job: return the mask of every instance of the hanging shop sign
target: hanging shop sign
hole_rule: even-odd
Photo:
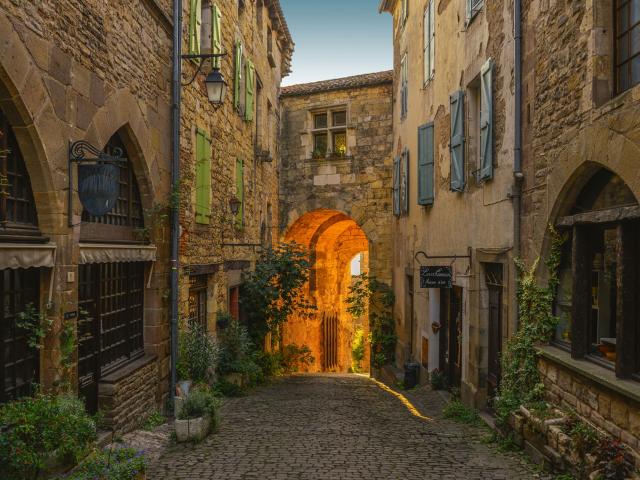
[[[452,283],[453,275],[451,266],[420,266],[420,288],[452,288]]]
[[[71,226],[73,214],[72,202],[73,198],[73,175],[72,164],[76,163],[78,167],[78,195],[85,211],[92,216],[102,216],[108,213],[115,207],[119,195],[120,183],[120,164],[128,160],[122,157],[123,152],[119,147],[108,153],[101,151],[86,141],[78,141],[70,144],[69,153],[69,222]]]

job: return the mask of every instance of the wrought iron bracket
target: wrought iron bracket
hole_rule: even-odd
[[[200,60],[198,67],[195,73],[189,82],[180,84],[184,87],[190,85],[194,82],[198,75],[202,70],[202,68],[206,60],[211,59],[215,59],[223,57],[227,55],[227,53],[221,53],[217,54],[187,54],[181,55],[181,59],[186,60],[192,60],[196,59]]]
[[[419,255],[423,257],[427,260],[436,259],[450,259],[454,261],[458,259],[469,259],[470,263],[472,259],[472,248],[468,247],[466,255],[429,255],[424,251],[418,251],[414,256],[415,261],[419,264],[422,265],[419,259]]]
[[[68,226],[73,228],[73,201],[74,185],[73,164],[94,163],[92,164],[113,163],[117,164],[128,161],[126,157],[122,157],[123,151],[118,147],[114,148],[111,154],[101,151],[90,143],[84,140],[81,140],[73,142],[69,141],[68,164]]]

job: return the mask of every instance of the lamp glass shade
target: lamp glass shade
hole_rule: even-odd
[[[229,200],[229,204],[232,215],[234,216],[238,215],[240,209],[241,203],[241,201],[236,197],[234,196]]]
[[[219,105],[223,103],[226,95],[227,84],[223,76],[218,69],[212,69],[206,78],[205,83],[209,100],[213,105]]]

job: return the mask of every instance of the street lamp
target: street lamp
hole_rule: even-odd
[[[241,202],[236,196],[232,196],[229,201],[229,204],[231,212],[233,217],[237,216],[240,210]]]
[[[227,88],[227,83],[219,68],[215,64],[205,79],[205,84],[207,91],[207,95],[209,100],[214,106],[218,106],[222,105],[225,99]],[[226,55],[226,53],[222,53],[218,54],[189,54],[180,56],[183,59],[196,59],[200,60],[198,67],[192,79],[188,82],[181,85],[183,86],[187,86],[193,83],[195,79],[202,70],[205,61],[209,59],[214,60]]]

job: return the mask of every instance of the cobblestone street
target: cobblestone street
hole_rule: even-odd
[[[247,397],[229,400],[222,409],[219,430],[200,445],[179,445],[170,447],[152,464],[148,476],[151,480],[178,479],[481,479],[526,479],[539,478],[520,456],[502,454],[479,440],[484,430],[464,426],[439,417],[443,401],[438,394],[424,388],[411,394],[424,400],[416,405],[422,414],[432,417],[430,421],[413,414],[401,401],[368,378],[352,375],[301,375],[283,379],[254,391]]]

